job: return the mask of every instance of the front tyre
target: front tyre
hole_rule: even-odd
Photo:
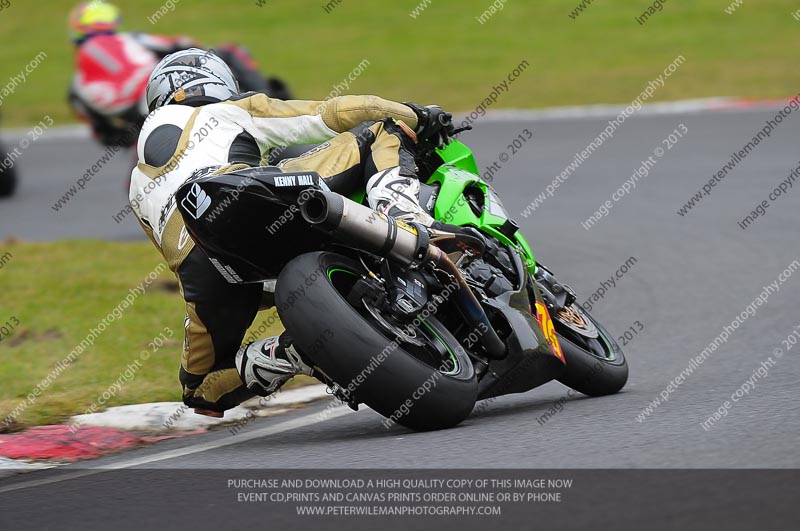
[[[589,396],[602,396],[616,393],[624,387],[628,378],[628,366],[624,354],[613,338],[600,323],[578,305],[573,304],[553,315],[554,326],[566,361],[566,371],[559,380],[564,385]]]
[[[391,421],[415,430],[430,430],[448,428],[456,425],[469,415],[477,399],[478,387],[473,365],[463,348],[447,329],[431,315],[421,320],[412,333],[417,346],[386,333],[387,318],[376,313],[376,309],[365,305],[360,297],[353,296],[353,289],[365,270],[358,261],[329,252],[312,252],[297,257],[285,266],[278,279],[276,287],[276,303],[282,322],[302,352],[313,361],[314,366],[349,394],[351,401],[364,403]]]

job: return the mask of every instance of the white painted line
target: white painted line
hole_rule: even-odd
[[[334,396],[328,390],[328,386],[323,384],[315,384],[280,391],[274,394],[272,399],[267,402],[265,406],[259,406],[260,397],[256,397],[242,403],[241,407],[248,409],[258,409],[264,407],[283,406],[292,405],[310,402]]]
[[[150,455],[110,464],[102,467],[86,469],[53,477],[17,483],[0,488],[1,493],[42,486],[85,477],[114,470],[127,469],[156,462],[178,458],[245,442],[311,425],[352,413],[350,408],[343,407],[333,411],[323,418],[317,413],[307,415],[291,420],[230,436],[209,442],[161,452]]]
[[[7,477],[27,472],[54,467],[54,465],[46,463],[31,462],[0,457],[0,478]]]
[[[36,141],[36,143],[44,143],[54,141],[58,141],[80,139],[90,139],[92,136],[89,127],[83,123],[79,125],[59,126],[48,128]],[[30,128],[15,128],[3,130],[0,137],[4,142],[13,143],[28,135]]]
[[[234,408],[228,410],[223,418],[214,418],[195,414],[181,402],[165,402],[134,404],[114,407],[102,412],[74,416],[71,420],[76,426],[85,426],[106,427],[134,431],[142,431],[160,433],[169,433],[206,429],[213,426],[234,423],[253,416],[268,416],[286,411],[287,407],[330,397],[326,385],[318,384],[278,392],[265,402],[259,397],[249,400]]]
[[[559,107],[540,109],[501,109],[487,111],[486,116],[480,116],[472,123],[494,123],[544,121],[579,120],[592,119],[609,119],[617,117],[628,106],[624,105],[592,105],[586,106]],[[783,107],[779,102],[754,102],[749,106],[741,106],[741,100],[729,98],[708,98],[700,99],[645,104],[630,117],[643,116],[678,115],[711,112],[756,112]],[[454,118],[454,122],[457,126],[465,119],[466,114],[460,113]]]
[[[488,123],[499,122],[540,121],[555,120],[576,120],[596,118],[612,118],[619,115],[626,105],[612,104],[596,104],[598,105],[571,106],[535,109],[506,109],[488,110],[485,116],[481,116],[475,121]],[[692,99],[644,104],[635,115],[666,115],[708,112],[755,112],[767,109],[777,109],[783,106],[779,101],[752,101],[746,106],[742,106],[743,99],[724,97],[712,97],[714,98]],[[73,125],[51,127],[36,142],[43,142],[82,139],[91,139],[90,128],[84,124]],[[29,128],[15,128],[2,131],[0,137],[4,142],[13,143],[28,134]],[[474,109],[455,113],[457,117],[456,124],[460,123]]]

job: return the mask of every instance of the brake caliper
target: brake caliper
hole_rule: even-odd
[[[406,270],[401,273],[395,275],[392,279],[392,286],[389,287],[389,301],[393,312],[408,316],[415,315],[420,312],[428,301],[428,293],[425,285],[423,276],[417,272],[410,270]]]

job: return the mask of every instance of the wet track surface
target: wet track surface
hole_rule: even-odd
[[[520,213],[604,128],[608,119],[481,123],[461,139],[473,147],[482,169],[496,160],[504,161],[492,182],[533,246],[536,255],[585,300],[628,261],[628,270],[594,305],[592,313],[617,337],[633,326],[632,339],[623,347],[630,364],[630,380],[621,394],[603,398],[570,397],[559,383],[491,402],[453,430],[414,434],[400,427],[385,430],[378,415],[367,410],[254,439],[148,463],[142,467],[194,469],[315,468],[797,468],[800,463],[800,408],[797,404],[797,383],[800,378],[800,347],[783,343],[800,323],[800,234],[798,230],[798,181],[744,231],[737,224],[799,165],[800,117],[790,116],[684,217],[676,213],[775,113],[771,110],[632,117],[527,218]],[[126,204],[121,173],[129,163],[128,155],[120,155],[59,213],[50,207],[102,152],[84,139],[35,143],[20,161],[23,181],[17,198],[0,202],[0,237],[14,236],[21,239],[100,238],[126,239],[143,238],[131,216],[118,225],[110,218]],[[28,474],[12,482],[46,479],[73,469],[117,465],[144,456],[234,436],[224,429],[206,435],[165,443],[71,467]],[[636,186],[588,231],[580,225],[606,201],[662,143],[681,123],[687,130]],[[3,501],[30,513],[42,495],[52,500],[59,487],[76,494],[102,480],[109,491],[122,487],[124,478],[65,481],[1,494]],[[742,312],[735,330],[658,405],[644,418],[641,412]],[[193,485],[193,496],[215,497],[222,487],[218,484]],[[514,155],[509,146],[526,128],[534,134]],[[767,285],[778,282],[761,305],[748,307]],[[283,416],[280,421],[314,414],[323,404]],[[728,400],[724,419],[702,426]],[[750,384],[734,402],[730,400],[749,380]],[[275,420],[262,420],[247,429],[262,427]],[[797,259],[795,272],[783,273]]]

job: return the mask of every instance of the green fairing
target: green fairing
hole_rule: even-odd
[[[439,183],[441,187],[434,208],[434,217],[441,222],[461,226],[473,226],[495,238],[503,244],[516,246],[531,273],[535,273],[536,263],[533,253],[528,243],[520,231],[515,232],[513,241],[497,230],[509,217],[493,188],[479,178],[479,172],[473,154],[467,146],[457,141],[452,141],[449,145],[437,151],[445,163],[436,170],[428,181],[428,184]],[[481,189],[485,196],[485,205],[480,217],[475,215],[463,195],[464,190],[471,186]]]
[[[519,251],[529,271],[535,273],[536,263],[533,253],[528,243],[520,231],[515,232],[513,241],[497,230],[509,217],[494,189],[479,177],[479,171],[473,154],[466,144],[453,140],[445,148],[436,150],[444,162],[433,174],[426,184],[441,184],[434,208],[434,218],[442,222],[459,226],[472,226],[493,237],[503,244],[515,246]],[[471,186],[479,188],[486,197],[484,209],[480,217],[475,216],[463,194],[464,190]],[[366,198],[362,190],[349,198],[360,203]]]

